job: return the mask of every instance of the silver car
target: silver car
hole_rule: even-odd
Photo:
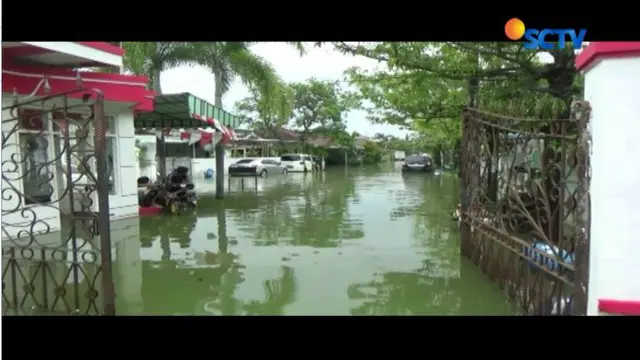
[[[229,176],[258,176],[265,177],[269,175],[283,174],[287,174],[287,168],[278,160],[270,158],[248,158],[246,159],[242,159],[229,166],[228,170]]]

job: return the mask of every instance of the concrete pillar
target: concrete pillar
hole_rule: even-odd
[[[142,293],[142,263],[140,251],[141,246],[140,237],[140,227],[138,218],[118,220],[112,223],[112,236],[115,241],[114,246],[116,255],[113,260],[114,264],[113,269],[118,300],[116,310],[118,314],[127,315],[139,315],[144,313]]]
[[[640,154],[640,142],[638,138],[640,131],[640,42],[593,42],[576,57],[576,67],[585,74],[585,100],[589,101],[592,109],[591,127],[592,135],[591,178],[590,194],[591,200],[590,267],[587,315],[596,315],[603,312],[616,314],[633,312],[640,316],[640,283],[637,278],[640,273],[640,212],[637,207],[640,202],[640,165],[629,158]]]

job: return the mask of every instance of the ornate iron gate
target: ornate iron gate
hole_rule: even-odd
[[[100,314],[113,315],[115,311],[115,297],[112,279],[109,213],[109,168],[105,137],[106,125],[103,97],[99,90],[83,88],[79,75],[76,90],[32,98],[42,88],[46,93],[50,92],[48,81],[44,77],[29,97],[14,95],[13,104],[2,108],[2,287],[3,313],[20,315],[39,314]]]
[[[526,119],[498,115],[475,109],[465,109],[464,116],[461,162],[462,184],[461,190],[462,208],[462,253],[468,257],[499,285],[524,313],[541,315],[560,314],[586,314],[588,277],[589,237],[590,132],[588,125],[591,111],[587,102],[575,102],[572,107],[569,119],[553,120]]]

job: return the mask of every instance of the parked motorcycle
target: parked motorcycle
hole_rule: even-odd
[[[188,169],[184,167],[179,167],[175,169],[162,181],[158,173],[158,181],[152,185],[147,177],[142,177],[138,179],[138,186],[146,186],[147,190],[139,196],[139,205],[142,207],[158,206],[164,208],[167,213],[174,214],[178,214],[186,210],[195,208],[197,204],[197,196],[195,190],[195,186],[189,182],[188,173]]]

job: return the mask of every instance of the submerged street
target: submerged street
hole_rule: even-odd
[[[449,174],[439,176],[413,174],[403,178],[398,166],[389,165],[359,168],[330,168],[323,174],[292,174],[264,179],[231,179],[229,193],[222,202],[209,195],[201,195],[196,215],[144,217],[140,219],[140,236],[118,240],[114,263],[118,314],[242,315],[247,314],[272,315],[490,315],[511,314],[512,310],[504,296],[467,260],[460,257],[458,228],[450,215],[457,201],[458,178]],[[200,180],[195,185],[201,194],[216,185]]]
[[[637,315],[639,289],[633,275],[639,273],[635,235],[633,166],[617,172],[620,150],[628,150],[634,123],[604,127],[604,109],[615,109],[616,119],[636,119],[638,111],[627,93],[634,94],[640,62],[632,58],[640,42],[581,43],[588,29],[558,30],[573,41],[549,43],[529,37],[536,32],[514,16],[503,27],[508,42],[370,42],[336,41],[296,42],[3,42],[3,94],[2,213],[3,315],[513,315]],[[464,252],[471,260],[462,257],[459,222],[463,224]],[[606,76],[596,76],[593,69],[607,67]],[[226,174],[252,176],[257,178],[228,178]]]

